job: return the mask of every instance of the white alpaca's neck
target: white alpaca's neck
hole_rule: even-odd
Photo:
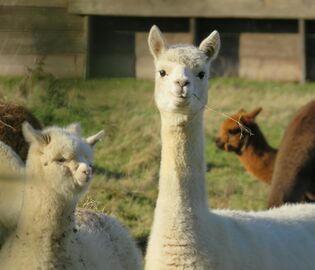
[[[175,212],[186,212],[187,209],[203,209],[208,210],[205,187],[205,172],[204,149],[203,120],[202,111],[193,117],[190,117],[181,123],[179,123],[181,116],[174,121],[174,116],[162,114],[161,139],[162,137],[162,150],[159,187],[159,194],[157,204],[157,208],[162,208],[164,213],[166,211]]]
[[[146,259],[146,269],[193,269],[192,266],[196,264],[199,259],[199,255],[195,253],[196,247],[198,249],[203,237],[204,229],[202,220],[209,215],[205,185],[204,139],[203,132],[203,120],[202,111],[198,114],[182,122],[180,117],[162,114],[162,125],[161,129],[162,145],[161,167],[160,170],[159,191],[152,230],[148,247]]]

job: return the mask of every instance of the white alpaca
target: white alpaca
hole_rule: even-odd
[[[224,269],[243,270],[247,269],[260,270],[283,269],[288,270],[305,269],[314,269],[315,261],[315,206],[307,205],[284,206],[280,208],[262,212],[246,212],[226,210],[209,211],[205,183],[204,139],[203,130],[203,108],[207,101],[208,78],[210,62],[218,52],[220,45],[220,40],[218,32],[214,32],[202,42],[199,48],[187,45],[167,46],[158,28],[153,25],[149,37],[149,47],[154,57],[156,70],[155,100],[161,115],[162,152],[160,173],[159,192],[154,216],[154,220],[147,251],[145,269],[151,270],[184,269]]]
[[[16,229],[5,242],[0,254],[0,269],[11,270],[22,269],[31,270],[40,269],[44,270],[61,269],[73,270],[88,269],[140,269],[141,263],[137,249],[124,228],[116,221],[102,214],[87,210],[79,210],[76,216],[75,211],[78,200],[88,187],[92,176],[91,164],[93,151],[90,145],[94,145],[102,136],[102,132],[83,140],[75,132],[73,126],[66,129],[55,127],[48,128],[42,131],[36,131],[28,124],[24,124],[23,131],[26,140],[30,143],[30,147],[26,165],[26,178],[23,203]]]
[[[21,205],[21,200],[16,200],[12,198],[21,198],[23,194],[24,182],[21,177],[24,172],[24,164],[20,157],[15,153],[11,147],[0,141],[0,249],[5,239],[12,228],[15,227]]]

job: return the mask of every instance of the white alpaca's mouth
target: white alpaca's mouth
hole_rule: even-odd
[[[87,185],[88,185],[92,178],[92,175],[88,175],[84,177],[74,177],[76,183],[79,187],[83,187]]]

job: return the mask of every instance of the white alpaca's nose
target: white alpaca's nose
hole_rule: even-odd
[[[87,165],[89,164],[81,163],[78,168],[78,171],[81,173],[86,175],[87,176],[91,176],[92,174],[92,170],[91,166]]]
[[[190,81],[186,78],[181,78],[183,79],[178,79],[174,82],[175,86],[173,89],[173,91],[176,96],[183,97],[187,97],[188,93],[188,89],[187,87],[190,83]]]
[[[176,85],[177,84],[182,88],[185,86],[189,85],[190,83],[188,79],[186,78],[182,79],[180,79],[176,81]]]

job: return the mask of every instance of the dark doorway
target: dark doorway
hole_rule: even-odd
[[[142,17],[128,17],[106,16],[91,16],[90,19],[89,55],[88,72],[87,77],[135,77],[136,61],[135,36],[137,32],[148,32],[151,26],[155,24],[161,28],[163,32],[189,32],[189,20],[186,18],[158,18],[152,17],[148,18]]]
[[[305,24],[305,32],[306,52],[306,79],[309,80],[314,81],[315,79],[315,21],[306,21]]]
[[[123,25],[119,27],[113,27],[112,22],[105,17],[97,16],[93,16],[90,20],[90,33],[89,56],[89,77],[135,77],[135,40],[134,42],[135,37],[134,32],[128,30],[128,28]]]

